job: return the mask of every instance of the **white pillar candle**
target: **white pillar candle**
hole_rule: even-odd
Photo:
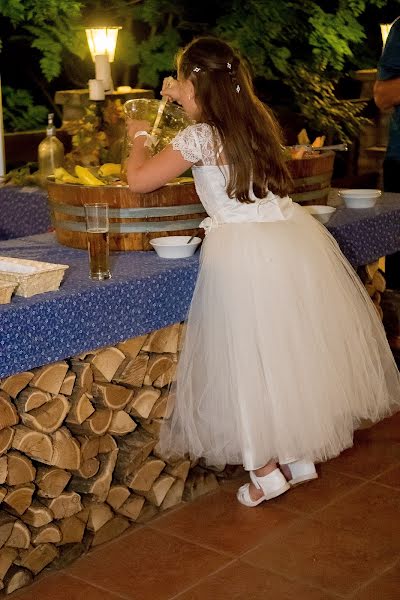
[[[100,101],[105,99],[105,94],[103,81],[99,79],[90,79],[88,83],[89,87],[89,99],[92,100],[96,101]]]
[[[4,177],[6,173],[5,157],[4,140],[3,114],[2,102],[1,83],[1,74],[0,76],[0,178]]]
[[[96,79],[102,80],[103,82],[105,92],[112,92],[114,91],[110,65],[109,61],[108,56],[104,54],[105,55],[95,55],[95,71]]]

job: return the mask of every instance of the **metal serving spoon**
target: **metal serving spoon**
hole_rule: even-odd
[[[195,234],[192,235],[186,243],[186,244],[190,244],[193,239],[195,238],[199,231],[198,229],[195,233]]]
[[[320,151],[329,150],[344,151],[348,151],[348,145],[345,143],[341,143],[343,144],[330,145],[319,147],[314,147],[310,145],[300,145],[297,147],[302,147],[306,148],[307,151]]]

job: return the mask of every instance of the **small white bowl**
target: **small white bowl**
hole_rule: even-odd
[[[377,200],[381,195],[381,190],[369,189],[343,189],[339,191],[339,196],[343,199],[345,204],[347,208],[357,209],[370,208],[374,206]]]
[[[309,214],[310,214],[323,224],[327,223],[334,212],[335,212],[336,208],[330,206],[324,205],[309,205],[304,207]]]
[[[187,243],[191,236],[168,236],[166,237],[153,238],[150,242],[158,255],[163,258],[185,258],[193,255],[202,240],[198,237],[194,237],[190,243]]]

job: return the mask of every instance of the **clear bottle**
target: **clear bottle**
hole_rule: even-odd
[[[41,185],[46,186],[48,175],[53,175],[55,169],[63,165],[64,159],[64,147],[61,141],[56,136],[56,129],[53,122],[54,116],[51,112],[48,116],[48,125],[46,131],[46,138],[41,141],[38,147],[38,155],[39,177]]]

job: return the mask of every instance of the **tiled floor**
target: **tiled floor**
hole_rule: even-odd
[[[146,525],[134,528],[117,540],[97,549],[62,572],[45,577],[25,591],[12,596],[12,600],[172,600],[330,600],[341,598],[356,600],[400,600],[400,417],[400,413],[371,429],[358,431],[354,448],[319,468],[320,479],[289,491],[286,495],[253,509],[244,508],[236,502],[235,492],[241,481],[237,480],[224,484],[221,489],[186,505],[182,505]]]

